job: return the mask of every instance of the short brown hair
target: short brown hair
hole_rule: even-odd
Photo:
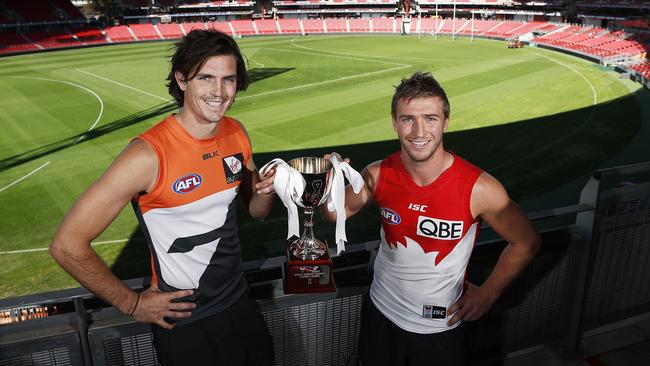
[[[405,99],[408,101],[415,98],[426,97],[438,97],[443,103],[443,110],[444,116],[447,120],[450,115],[450,105],[446,94],[444,90],[431,74],[432,73],[418,71],[408,78],[403,78],[400,83],[396,88],[392,99],[391,108],[391,114],[394,120],[396,117],[396,111],[398,100]]]
[[[249,86],[249,80],[244,59],[236,42],[232,37],[224,33],[214,30],[204,30],[194,29],[175,44],[176,50],[174,54],[171,58],[171,69],[167,78],[168,83],[167,85],[169,94],[175,99],[178,106],[182,107],[184,103],[184,94],[177,82],[175,76],[175,72],[180,72],[187,81],[194,77],[209,58],[214,56],[231,55],[235,58],[236,62],[237,91],[243,91]]]

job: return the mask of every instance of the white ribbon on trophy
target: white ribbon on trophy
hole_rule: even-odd
[[[296,202],[299,202],[305,188],[305,181],[301,173],[294,169],[281,159],[275,158],[260,169],[259,174],[263,176],[271,169],[275,168],[274,188],[288,212],[288,231],[287,240],[293,236],[300,236],[298,214]],[[330,160],[333,169],[330,195],[327,199],[327,208],[330,213],[336,211],[336,223],[335,238],[337,246],[337,255],[344,251],[347,239],[345,229],[346,214],[345,209],[345,181],[344,176],[348,179],[355,193],[359,193],[364,184],[362,176],[347,163],[339,160],[337,156],[331,155]]]

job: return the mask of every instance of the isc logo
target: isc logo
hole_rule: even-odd
[[[383,220],[387,223],[392,225],[396,225],[400,223],[401,222],[401,218],[400,217],[396,212],[389,208],[381,208],[380,214]]]
[[[182,194],[188,193],[197,189],[201,185],[202,181],[202,177],[198,174],[194,173],[194,174],[187,175],[180,178],[175,181],[172,187],[173,191],[177,193]]]

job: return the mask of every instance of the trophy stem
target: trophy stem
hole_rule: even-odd
[[[295,256],[304,260],[307,259],[313,260],[321,257],[327,250],[325,244],[321,241],[315,238],[313,230],[313,219],[314,207],[306,207],[304,211],[305,214],[304,229],[300,239],[293,243],[292,248],[292,254]]]

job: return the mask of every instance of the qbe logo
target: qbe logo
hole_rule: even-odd
[[[451,221],[423,216],[418,216],[417,235],[430,238],[445,240],[455,240],[461,238],[463,230],[463,221]]]
[[[400,223],[401,219],[399,215],[393,210],[389,208],[382,207],[380,210],[380,214],[384,222],[391,225],[396,225]]]
[[[172,187],[173,191],[179,194],[183,194],[191,192],[195,190],[200,186],[202,182],[202,177],[198,174],[194,173],[182,177],[177,179],[174,183]]]

